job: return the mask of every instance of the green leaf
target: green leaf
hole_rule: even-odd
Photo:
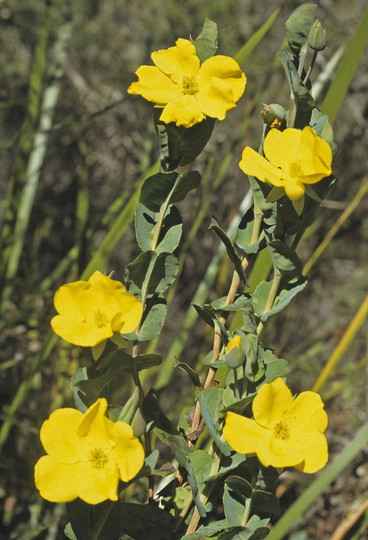
[[[162,294],[174,281],[176,277],[178,270],[178,260],[172,254],[168,253],[160,253],[155,263],[154,269],[153,269],[148,289],[148,294],[156,294],[154,293]]]
[[[71,540],[78,540],[78,539],[75,535],[72,529],[71,523],[70,522],[65,526],[64,531],[64,533],[67,538]]]
[[[95,522],[96,516],[101,512],[102,508],[106,503],[99,505],[91,506],[79,499],[76,499],[66,505],[68,515],[73,533],[77,538],[79,540],[90,540]],[[112,540],[114,540],[114,536],[112,534]],[[119,538],[116,535],[115,539]]]
[[[211,57],[216,53],[218,40],[218,31],[216,23],[206,17],[202,31],[196,39],[192,41],[193,45],[195,46],[197,55],[202,63],[207,59]]]
[[[142,203],[138,203],[136,210],[135,217],[135,230],[136,234],[137,242],[142,251],[150,251],[152,246],[153,230],[157,222],[158,213],[154,211],[150,210]]]
[[[135,478],[135,480],[152,475],[154,472],[159,456],[159,451],[155,448],[149,455],[145,457],[144,464],[142,468],[138,473]]]
[[[219,470],[215,473],[210,475],[207,480],[212,481],[217,479],[223,476],[232,470],[236,468],[246,460],[246,456],[244,454],[240,454],[236,452],[229,456],[222,455],[221,458],[220,466]]]
[[[183,540],[194,540],[206,538],[209,538],[216,533],[224,530],[229,527],[227,520],[218,520],[220,521],[212,522],[206,526],[200,526],[195,532],[185,536]]]
[[[254,309],[255,313],[260,317],[264,314],[265,307],[267,302],[272,285],[272,281],[268,282],[262,280],[257,286],[254,292],[252,297]]]
[[[265,365],[265,384],[274,380],[278,377],[284,375],[285,371],[288,366],[288,362],[285,360],[277,357],[273,354],[271,350],[267,349],[264,352],[263,360]]]
[[[255,530],[249,529],[248,526],[242,527],[236,526],[238,527],[232,527],[227,530],[223,532],[219,535],[217,540],[262,540],[268,536],[270,529],[266,527],[262,527]]]
[[[80,382],[88,379],[87,370],[86,366],[85,368],[78,368],[71,378],[71,388],[75,403],[76,407],[80,412],[85,413],[88,407],[84,401],[81,396],[80,390],[78,385]]]
[[[225,304],[227,297],[225,296],[218,299],[210,303],[210,305],[214,310],[219,311],[223,311],[228,312],[237,311],[243,308],[248,305],[249,301],[249,297],[244,294],[236,295],[233,303],[229,305],[225,306]]]
[[[244,513],[246,506],[249,506],[253,491],[252,486],[245,479],[238,476],[230,476],[225,480],[223,500],[225,516],[231,526],[241,526]]]
[[[161,109],[156,107],[154,110],[154,119],[157,132],[159,136],[160,144],[160,158],[163,171],[171,171],[180,165],[184,166],[193,162],[202,151],[211,136],[215,122],[215,119],[208,117],[201,122],[189,128],[181,126],[176,126],[174,123],[166,124],[160,121]]]
[[[266,202],[267,196],[270,191],[270,187],[266,184],[262,182],[257,181],[255,177],[248,175],[249,182],[251,187],[254,199],[259,209],[266,220],[268,226],[274,225],[276,223],[277,203],[272,203]]]
[[[231,452],[231,448],[222,440],[218,432],[219,430],[219,426],[218,421],[219,417],[224,415],[220,411],[222,408],[222,400],[223,388],[208,388],[201,393],[200,398],[200,402],[202,415],[208,429],[215,442],[222,454],[229,456]]]
[[[143,284],[146,278],[148,271],[151,273],[155,262],[157,259],[157,254],[152,251],[144,251],[131,263],[127,265],[124,275],[124,282],[126,286],[128,291],[132,294],[138,296],[142,289]]]
[[[176,182],[180,175],[176,172],[167,172],[169,173],[159,172],[146,179],[141,189],[139,202],[152,211],[159,212],[161,206],[166,200],[170,193],[173,189]]]
[[[118,350],[103,364],[106,371],[100,374],[90,374],[88,369],[80,370],[77,371],[78,375],[73,377],[73,386],[80,390],[76,393],[80,401],[83,394],[83,403],[90,407],[101,395],[105,387],[120,373],[127,372],[131,373],[158,366],[162,363],[162,359],[161,355],[155,354],[143,354],[134,358],[122,350]]]
[[[296,295],[304,289],[307,284],[307,280],[303,277],[299,282],[291,284],[284,285],[283,288],[276,299],[273,308],[268,311],[261,316],[261,321],[266,322],[269,317],[279,312],[285,308]]]
[[[173,194],[170,200],[174,203],[183,200],[189,192],[197,188],[200,184],[201,176],[198,171],[192,170],[194,171],[186,171],[180,175],[177,181],[174,189]]]
[[[162,442],[170,448],[180,465],[186,468],[187,466],[187,456],[191,453],[186,440],[180,432],[176,429],[172,423],[164,413],[160,407],[153,389],[151,389],[146,396],[143,405],[144,414],[147,420],[153,421],[154,425],[154,432]]]
[[[252,507],[257,511],[262,512],[263,516],[266,512],[266,515],[280,515],[280,503],[278,498],[273,494],[263,490],[257,489],[253,491],[252,503]]]
[[[189,376],[193,384],[197,387],[201,387],[201,379],[200,375],[184,362],[180,362],[175,366],[186,372]]]
[[[212,327],[214,326],[214,322],[213,321],[216,317],[215,313],[214,312],[208,304],[206,304],[203,306],[193,303],[193,306],[197,312],[199,316],[205,323]]]
[[[106,501],[97,505],[90,505],[79,499],[76,500],[66,505],[70,520],[70,527],[74,536],[79,540],[88,540],[95,538],[102,517],[112,508],[101,531],[98,533],[98,540],[118,540],[124,533],[137,540],[145,540],[149,538],[153,540],[174,540],[175,536],[173,532],[174,520],[170,513],[162,510],[151,504],[143,504],[125,503]]]
[[[217,220],[213,216],[209,229],[214,231],[218,235],[220,239],[224,244],[226,248],[229,257],[233,263],[236,271],[238,274],[242,282],[246,285],[248,285],[246,276],[243,268],[241,259],[238,254],[234,245],[225,232],[220,226]]]
[[[183,200],[188,193],[199,186],[201,177],[198,171],[186,171],[181,174],[175,171],[166,173],[160,172],[146,179],[142,187],[140,197],[140,203],[150,210],[157,213],[160,209],[163,203],[167,202],[171,204]]]
[[[313,24],[317,5],[310,3],[305,3],[298,7],[287,20],[285,25],[286,27],[286,36],[290,48],[293,53],[298,56],[301,48],[307,43],[310,30]]]
[[[179,212],[175,206],[171,206],[169,210],[164,219],[163,224],[157,246],[155,251],[160,254],[165,252],[172,253],[178,247],[182,235],[182,231],[183,227],[181,217]]]
[[[146,303],[146,312],[147,314],[143,320],[142,324],[137,337],[138,341],[148,341],[153,339],[158,336],[161,332],[167,315],[167,307],[165,299],[155,297],[152,299],[148,299]]]
[[[148,294],[161,294],[172,284],[176,277],[178,270],[178,261],[172,254],[163,252],[158,254],[153,251],[145,251],[138,256],[135,260],[126,267],[125,274],[125,282],[130,293],[138,295],[142,289],[143,285],[148,281],[148,285],[147,290]]]
[[[236,243],[246,254],[256,253],[265,247],[265,243],[264,232],[262,231],[257,241],[252,243],[252,237],[254,225],[254,211],[252,207],[246,213],[242,219],[239,225],[236,239]]]
[[[291,91],[294,96],[296,106],[297,110],[304,112],[309,112],[316,106],[310,92],[306,86],[302,81],[293,62],[291,54],[287,51],[281,51],[279,54],[280,59],[285,70],[289,83]]]
[[[282,276],[284,278],[288,281],[301,279],[302,271],[302,263],[294,250],[286,244],[280,240],[273,240],[267,243],[273,263],[274,267],[278,269]]]
[[[206,480],[210,474],[212,466],[212,457],[206,452],[201,449],[190,454],[188,458],[188,480],[192,489],[195,503],[201,517],[206,517],[206,512],[205,507],[201,501],[200,496],[204,489]]]

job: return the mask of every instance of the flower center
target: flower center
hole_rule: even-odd
[[[198,83],[197,79],[194,77],[185,76],[182,81],[182,86],[184,95],[185,94],[194,95],[198,93],[199,90]]]
[[[89,455],[89,460],[93,468],[98,469],[103,469],[108,461],[108,456],[106,452],[99,448],[96,448],[91,451]]]
[[[274,437],[280,439],[285,440],[290,438],[290,432],[286,422],[282,421],[280,421],[274,425]]]
[[[302,169],[300,163],[296,162],[292,162],[290,165],[290,175],[296,177],[294,176],[298,176],[302,175]]]
[[[107,317],[104,312],[99,309],[97,309],[94,314],[93,318],[96,325],[99,328],[105,327],[108,323],[109,322]]]

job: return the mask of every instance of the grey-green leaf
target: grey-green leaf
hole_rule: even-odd
[[[285,25],[286,27],[286,36],[290,48],[293,53],[298,56],[301,49],[307,42],[310,31],[313,24],[317,5],[310,3],[305,3],[298,7],[287,20]]]

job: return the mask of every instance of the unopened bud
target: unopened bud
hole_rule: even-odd
[[[261,114],[265,122],[266,122],[271,125],[274,121],[278,121],[281,123],[285,120],[286,114],[286,112],[284,108],[280,105],[276,103],[269,105],[265,105],[264,103],[264,108]]]
[[[326,46],[327,42],[326,33],[320,21],[317,19],[312,26],[309,35],[308,39],[308,43],[309,47],[315,51],[322,51]]]
[[[235,335],[228,343],[226,350],[225,357],[225,361],[228,367],[235,369],[240,366],[244,363],[245,357],[244,351],[242,345],[241,339],[239,335]]]

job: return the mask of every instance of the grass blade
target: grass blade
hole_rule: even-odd
[[[368,5],[367,5],[356,30],[350,41],[336,74],[335,78],[328,91],[321,108],[323,113],[328,115],[331,124],[335,120],[336,116],[359,63],[361,57],[365,48],[368,43]]]
[[[237,53],[234,58],[241,66],[248,56],[249,56],[265,35],[272,26],[280,12],[282,8],[277,8],[274,12],[269,18],[262,26],[259,30],[254,33]]]

